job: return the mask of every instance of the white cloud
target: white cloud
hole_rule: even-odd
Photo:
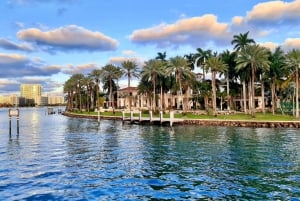
[[[82,27],[74,25],[68,25],[70,26],[60,27],[60,28],[48,31],[42,31],[36,28],[32,28],[24,30],[19,31],[17,34],[18,38],[26,41],[34,43],[45,48],[50,51],[75,51],[73,50],[80,51],[104,51],[115,50],[118,45],[118,41],[103,34],[99,32],[93,32]]]
[[[173,24],[162,24],[149,28],[144,29],[136,30],[130,35],[130,40],[136,43],[147,44],[154,44],[158,46],[176,46],[180,44],[189,44],[197,47],[201,44],[205,44],[209,41],[214,41],[219,44],[221,44],[228,40],[229,34],[229,25],[225,23],[220,23],[215,15],[208,14],[203,16],[183,19],[178,20]]]
[[[0,38],[0,48],[2,48],[8,50],[17,50],[30,52],[35,50],[34,49],[33,46],[27,43],[17,44],[11,41],[4,39]]]
[[[300,0],[296,0],[291,2],[277,1],[271,1],[260,3],[253,7],[253,9],[247,14],[246,18],[248,22],[258,23],[265,24],[271,24],[269,23],[276,24],[280,24],[284,22],[293,21],[294,19],[298,19],[300,16]]]

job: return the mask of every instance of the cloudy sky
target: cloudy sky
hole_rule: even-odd
[[[231,41],[233,36],[249,31],[249,37],[259,43],[272,49],[277,46],[282,46],[285,51],[300,47],[300,0],[289,1],[229,0],[224,1],[216,0],[153,0],[149,1],[133,0],[2,0],[0,7],[0,94],[19,93],[20,83],[40,83],[43,87],[43,92],[63,94],[63,83],[74,73],[81,73],[86,74],[109,63],[118,65],[125,60],[132,60],[141,65],[146,60],[156,57],[158,52],[167,52],[167,57],[180,56],[191,53],[195,53],[197,48],[210,49],[220,52],[232,49]],[[124,87],[127,83],[125,78],[121,83]]]

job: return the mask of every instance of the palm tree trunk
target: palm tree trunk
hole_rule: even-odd
[[[295,82],[296,86],[296,118],[299,118],[299,79],[298,70],[298,66],[296,66],[296,82],[295,80],[296,84]]]
[[[264,88],[264,83],[262,79],[261,86],[261,90],[262,104],[262,111],[264,115],[265,113],[265,103]]]
[[[272,114],[275,115],[275,108],[276,104],[275,95],[275,83],[273,79],[272,83],[271,88],[272,104]]]
[[[231,100],[230,99],[229,84],[229,75],[227,71],[227,82],[226,80],[227,84],[227,110],[230,111]]]
[[[253,64],[252,63],[251,72],[252,76],[251,77],[251,95],[252,99],[251,102],[252,100],[251,111],[251,115],[254,119],[255,115],[255,87],[254,83],[255,79],[255,73]]]
[[[213,111],[213,115],[217,115],[216,108],[216,82],[215,84],[216,80],[216,73],[214,70],[212,73],[212,101]]]
[[[247,107],[246,92],[246,82],[244,81],[242,82],[243,88],[243,99],[244,113],[247,114]]]

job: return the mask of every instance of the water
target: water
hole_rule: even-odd
[[[175,126],[173,130],[168,127],[130,125],[117,121],[103,120],[99,126],[96,120],[80,119],[71,118],[60,115],[45,115],[46,108],[25,108],[20,110],[20,136],[16,136],[16,119],[12,119],[12,134],[9,138],[8,119],[8,109],[0,109],[0,200],[202,200],[300,200],[300,130],[296,129],[234,128],[218,127]]]

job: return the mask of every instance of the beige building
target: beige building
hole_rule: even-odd
[[[34,99],[39,96],[41,96],[42,92],[42,88],[40,84],[21,84],[20,88],[21,96],[22,97],[24,97],[30,99]]]
[[[22,84],[21,83],[20,88],[21,97],[25,98],[26,102],[24,103],[27,105],[35,105],[39,103],[41,99],[42,89],[41,85],[39,84]]]

